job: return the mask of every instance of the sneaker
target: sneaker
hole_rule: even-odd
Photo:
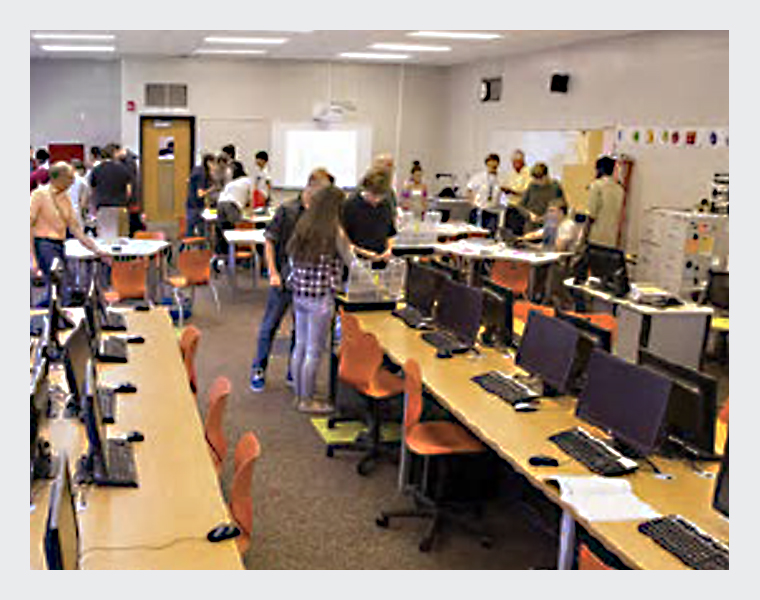
[[[324,415],[334,413],[334,406],[326,400],[312,399],[305,398],[301,400],[298,405],[299,412],[314,415]]]
[[[285,382],[287,387],[291,389],[294,389],[294,385],[295,386],[293,377],[290,371],[288,369]]]
[[[265,375],[263,369],[255,369],[252,373],[250,381],[250,388],[252,392],[258,393],[263,391],[265,387]]]

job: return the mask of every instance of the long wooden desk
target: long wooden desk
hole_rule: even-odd
[[[107,427],[109,437],[134,430],[142,431],[146,439],[133,445],[139,483],[138,489],[87,486],[83,492],[84,509],[78,512],[81,561],[81,569],[242,569],[243,565],[234,540],[211,544],[206,539],[207,532],[220,523],[232,521],[211,460],[195,398],[191,392],[170,317],[164,308],[144,313],[131,311],[126,313],[130,332],[145,337],[145,344],[129,344],[129,363],[98,365],[99,383],[130,381],[138,388],[135,394],[117,394],[116,423]],[[68,453],[70,469],[74,472],[77,460],[87,447],[84,426],[77,420],[55,419],[47,422],[43,436],[50,440],[54,454],[62,447]],[[44,568],[43,543],[49,482],[35,483],[35,510],[31,513],[30,526],[31,568]]]
[[[639,569],[685,569],[684,564],[637,531],[638,521],[614,522],[588,522],[577,513],[573,506],[562,501],[557,490],[545,480],[558,475],[593,475],[582,465],[564,454],[547,439],[551,434],[580,425],[594,432],[593,427],[574,416],[575,401],[572,397],[545,398],[541,400],[540,409],[532,413],[517,413],[511,406],[483,390],[470,380],[472,376],[494,369],[509,373],[517,369],[512,360],[492,349],[482,349],[480,355],[471,353],[444,360],[436,359],[436,350],[421,339],[420,332],[409,329],[386,311],[355,313],[364,329],[374,334],[390,357],[400,364],[412,357],[420,363],[425,387],[458,419],[564,511],[563,528],[570,521],[579,523],[628,566]],[[686,462],[655,457],[654,461],[663,473],[671,475],[670,479],[657,478],[649,465],[643,464],[638,471],[626,477],[638,497],[662,514],[679,514],[693,522],[706,532],[728,544],[729,523],[711,508],[715,480],[697,474]],[[560,467],[533,467],[527,460],[536,454],[548,454],[560,457]],[[705,470],[716,473],[718,465],[712,464]]]

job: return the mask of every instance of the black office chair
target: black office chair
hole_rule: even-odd
[[[708,283],[700,301],[701,304],[711,306],[715,311],[715,317],[720,318],[727,318],[729,315],[729,271],[719,271],[710,269],[708,272]],[[728,364],[728,329],[718,328],[713,327],[712,331],[717,334],[717,338],[714,349],[714,356],[721,364]]]

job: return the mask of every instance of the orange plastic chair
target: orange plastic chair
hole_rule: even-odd
[[[184,238],[181,243],[178,258],[178,267],[179,273],[168,277],[167,281],[172,288],[175,301],[179,311],[179,327],[183,327],[184,317],[183,310],[179,309],[182,305],[179,290],[190,288],[193,304],[195,299],[195,288],[202,286],[207,286],[211,289],[218,314],[221,310],[218,294],[211,276],[211,264],[214,255],[207,241],[203,238]]]
[[[720,412],[718,417],[719,421],[728,425],[729,421],[729,399],[727,396],[726,402]]]
[[[606,330],[610,331],[613,344],[615,343],[618,327],[617,319],[614,315],[607,313],[578,313],[571,311],[566,311],[571,315],[585,319],[598,326]]]
[[[343,347],[344,343],[350,343],[352,337],[362,332],[362,330],[358,318],[353,314],[344,310],[341,306],[339,310],[341,329],[341,352]]]
[[[367,475],[379,457],[390,454],[388,444],[381,440],[381,422],[380,405],[402,395],[405,381],[382,367],[383,352],[376,337],[371,333],[360,331],[353,335],[348,335],[342,343],[338,373],[339,380],[356,391],[367,403],[369,411],[367,440],[358,440],[352,443],[338,444],[328,444],[326,453],[328,457],[332,457],[335,450],[357,450],[365,453],[357,466],[357,472],[361,475]]]
[[[165,241],[166,237],[165,233],[161,231],[138,231],[134,233],[134,239],[149,240],[154,240]]]
[[[180,337],[179,344],[186,370],[191,391],[197,395],[198,386],[197,385],[197,375],[195,365],[195,357],[197,353],[198,345],[201,335],[200,330],[191,324],[183,329]]]
[[[111,305],[127,299],[145,299],[147,288],[147,273],[149,262],[147,258],[141,257],[130,257],[126,258],[114,258],[111,268],[111,275],[112,289],[104,293],[105,300]]]
[[[260,445],[254,433],[248,431],[242,435],[235,448],[234,461],[235,469],[232,482],[229,506],[233,518],[241,531],[241,535],[236,538],[238,550],[242,555],[249,548],[252,535],[253,519],[253,499],[251,493],[251,486],[254,466],[260,455]]]
[[[524,324],[527,323],[529,313],[534,310],[538,311],[547,316],[552,317],[556,314],[553,307],[536,304],[525,300],[514,301],[513,308],[513,320],[519,321]]]
[[[515,298],[527,298],[530,278],[530,266],[528,263],[499,260],[494,262],[491,269],[491,279],[497,284],[511,290]]]
[[[420,551],[426,552],[430,550],[437,534],[446,522],[453,522],[463,525],[465,530],[478,536],[485,547],[491,546],[491,538],[472,525],[428,495],[430,462],[433,458],[453,455],[485,453],[486,447],[457,422],[440,420],[432,421],[421,421],[422,409],[422,379],[420,366],[416,360],[408,359],[404,366],[405,381],[404,442],[404,450],[423,458],[423,480],[420,488],[415,488],[413,492],[415,509],[381,512],[376,522],[379,527],[388,527],[391,518],[406,517],[429,518],[431,522],[430,526],[419,546]],[[407,470],[408,456],[405,452],[402,456],[401,478],[404,478]]]
[[[578,570],[617,570],[609,566],[602,561],[583,543],[579,543],[578,550]]]
[[[219,376],[213,382],[208,395],[208,410],[204,426],[204,432],[217,473],[220,477],[223,468],[223,464],[227,454],[228,444],[223,428],[223,421],[227,400],[232,391],[231,381],[223,376]]]
[[[247,260],[252,258],[255,251],[254,245],[244,244],[236,244],[236,249],[235,256],[236,260]],[[255,229],[255,224],[248,221],[240,221],[235,226],[235,230],[250,230]]]

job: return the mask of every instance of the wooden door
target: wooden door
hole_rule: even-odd
[[[193,149],[193,124],[190,118],[155,117],[141,119],[141,157],[144,212],[149,223],[176,223],[178,218],[184,214],[188,180],[190,172]],[[169,152],[168,141],[173,142],[173,152]]]

